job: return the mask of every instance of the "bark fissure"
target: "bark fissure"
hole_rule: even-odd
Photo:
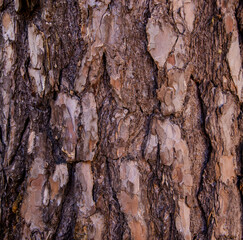
[[[65,190],[63,194],[63,202],[61,203],[61,207],[59,211],[60,213],[58,217],[58,224],[54,234],[53,235],[53,239],[61,240],[62,239],[68,239],[73,237],[73,235],[75,224],[75,216],[74,207],[75,203],[73,198],[74,190],[73,188],[74,184],[74,178],[75,164],[68,164],[69,172],[69,179],[66,186]]]
[[[199,83],[197,82],[195,82],[197,86],[197,93],[200,105],[201,113],[202,117],[201,120],[201,124],[203,132],[206,137],[207,141],[207,149],[205,155],[205,159],[202,166],[200,176],[200,180],[196,196],[200,210],[202,214],[204,230],[203,228],[202,232],[206,240],[207,237],[208,239],[208,225],[207,216],[205,211],[203,207],[203,203],[201,202],[199,197],[201,192],[203,191],[203,179],[205,172],[206,167],[207,169],[207,165],[210,160],[212,152],[212,147],[211,143],[210,138],[206,130],[205,123],[205,106],[203,100],[201,96]],[[193,81],[195,81],[192,75],[191,77]]]
[[[9,166],[13,163],[14,159],[15,158],[18,151],[22,143],[23,137],[29,126],[30,120],[28,116],[27,118],[24,122],[24,124],[18,138],[19,140],[17,145],[15,149],[14,149],[12,153],[10,153],[10,158],[8,159],[5,158],[4,162],[5,164],[5,166]]]

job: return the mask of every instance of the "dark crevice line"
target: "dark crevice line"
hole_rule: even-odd
[[[32,82],[29,74],[29,72],[30,58],[31,57],[27,57],[24,64],[25,68],[25,71],[27,79],[31,85],[31,83]]]
[[[47,136],[50,141],[51,141],[52,153],[53,158],[55,162],[55,164],[59,164],[66,163],[66,161],[63,153],[61,149],[61,147],[59,141],[54,138],[53,135],[51,127],[48,124],[47,129]]]
[[[162,186],[161,187],[162,176],[163,172],[161,170],[161,166],[160,151],[160,144],[158,141],[157,147],[157,151],[156,166],[156,177],[159,181],[158,180],[159,184],[160,189]]]
[[[46,126],[46,130],[47,136],[51,143],[52,155],[55,162],[55,164],[59,164],[66,163],[66,160],[63,152],[62,152],[60,144],[58,140],[54,138],[53,133],[50,122],[51,120],[52,109],[51,106],[48,106],[48,117]]]
[[[146,26],[148,22],[148,20],[151,16],[151,11],[150,13],[149,5],[150,1],[148,1],[146,2],[147,6],[146,11],[144,15],[145,19],[144,22],[144,33],[145,37],[146,51],[152,63],[153,67],[154,76],[153,77],[153,84],[154,82],[153,89],[153,97],[157,99],[157,92],[156,92],[158,88],[158,71],[159,71],[157,66],[153,58],[148,50],[148,41],[146,29]],[[160,111],[160,101],[158,101],[158,106],[155,106],[156,109],[157,107]]]
[[[199,186],[198,190],[196,194],[196,198],[198,203],[198,205],[202,214],[203,220],[203,224],[204,228],[202,232],[205,237],[208,237],[208,230],[206,214],[203,207],[199,197],[200,194],[203,190],[203,176],[204,176],[207,165],[210,160],[212,151],[212,147],[211,143],[210,138],[206,130],[205,123],[206,116],[205,112],[204,108],[205,109],[202,97],[200,93],[200,87],[198,82],[194,80],[193,76],[191,76],[191,78],[196,84],[197,88],[198,98],[200,106],[201,112],[201,121],[202,130],[205,136],[206,136],[206,140],[208,147],[207,146],[207,151],[204,162],[203,163],[200,175],[200,179]]]
[[[164,195],[164,191],[168,192],[167,191],[161,183],[164,170],[165,169],[161,169],[160,149],[160,145],[158,142],[157,148],[157,152],[156,161],[153,166],[153,162],[147,161],[150,167],[151,175],[148,180],[147,192],[147,196],[150,206],[149,210],[150,212],[151,220],[154,224],[156,231],[156,236],[160,239],[164,239],[165,237],[169,237],[169,239],[174,239],[176,233],[177,234],[178,234],[175,226],[174,218],[171,216],[174,216],[175,210],[175,205],[174,201],[170,202],[171,210],[169,210],[170,221],[169,235],[164,237],[164,233],[162,229],[164,228],[166,223],[164,219],[164,215],[162,216],[156,211],[163,211],[163,215],[167,210],[166,209],[168,206],[165,205],[165,208],[161,209],[159,209],[160,198],[163,197],[167,198],[171,198],[171,194],[169,197]],[[148,124],[147,131],[147,137],[148,137],[150,130],[151,126],[151,123],[150,123],[153,118],[153,114],[152,114],[148,117],[151,118]],[[157,192],[153,190],[154,186],[154,184],[158,185],[159,190],[157,194]],[[144,144],[146,145],[147,139]]]
[[[115,98],[112,95],[112,88],[110,84],[110,77],[108,73],[106,65],[107,64],[106,55],[104,51],[102,58],[103,66],[104,69],[102,78],[106,94],[105,95],[103,99],[101,104],[102,104],[98,109],[97,107],[98,123],[98,141],[96,145],[97,151],[96,149],[95,158],[99,155],[99,151],[101,147],[102,143],[102,132],[101,130],[102,128],[103,114],[106,114],[106,100],[107,100],[111,103],[113,99],[115,102]],[[107,116],[108,120],[110,116],[110,112]],[[112,113],[113,111],[113,107],[110,109]],[[102,112],[103,108],[105,112]],[[107,136],[110,133],[106,133]],[[112,107],[112,104],[111,105]]]
[[[68,205],[71,203],[67,201],[70,201],[69,197],[72,198],[74,197],[70,197],[74,195],[73,189],[74,187],[74,180],[75,176],[74,175],[76,163],[70,163],[68,168],[69,178],[64,191],[62,200],[61,209],[57,212],[60,212],[60,214],[58,218],[59,221],[54,233],[52,237],[52,239],[59,239],[58,236],[59,238],[58,233],[60,229],[61,231],[62,222],[66,220],[64,218],[65,216],[65,209],[64,209],[66,204]],[[69,239],[73,239],[73,233],[75,225],[76,224],[71,224],[71,226],[69,226],[69,231],[64,233],[68,240]],[[74,222],[76,217],[75,214],[74,210],[73,212],[73,216],[72,221]]]
[[[58,89],[60,93],[62,82],[62,75],[63,69],[60,69],[58,81]]]
[[[142,157],[145,158],[145,152],[148,139],[148,138],[150,131],[151,125],[151,121],[152,121],[155,114],[154,113],[150,114],[148,117],[147,115],[146,123],[146,127],[145,125],[146,130],[144,139],[141,146],[142,153]]]
[[[121,211],[121,207],[115,190],[112,185],[112,178],[110,166],[111,163],[109,161],[107,156],[103,154],[101,150],[103,142],[102,141],[102,134],[102,126],[104,122],[103,121],[104,115],[108,120],[110,116],[111,115],[109,114],[113,112],[113,108],[111,103],[111,109],[109,109],[109,113],[107,113],[106,105],[106,101],[107,99],[110,103],[113,99],[115,103],[115,97],[113,97],[112,92],[113,94],[112,88],[110,84],[110,77],[107,70],[107,66],[106,53],[104,52],[102,57],[103,67],[103,76],[102,78],[105,91],[104,99],[103,100],[101,104],[103,104],[97,109],[98,119],[98,133],[99,139],[97,145],[97,150],[95,154],[95,160],[100,155],[101,155],[106,158],[105,162],[105,166],[107,174],[107,183],[108,183],[107,187],[108,192],[111,192],[111,196],[109,198],[109,209],[111,214],[112,210],[111,206],[115,204],[115,214],[117,214],[119,219],[117,220],[115,228],[113,230],[116,235],[121,240],[124,233],[127,229],[129,229],[128,225],[126,221],[125,214]],[[92,194],[93,198],[95,201],[95,194],[94,189],[93,187]],[[107,137],[110,133],[106,133]],[[130,229],[129,232],[130,234]]]
[[[9,142],[10,134],[11,126],[10,121],[11,123],[11,103],[10,101],[9,108],[9,113],[7,121],[6,132],[6,141]]]
[[[241,201],[240,206],[241,204],[241,215],[242,231],[242,237],[243,235],[243,140],[241,136],[241,140],[237,150],[237,154],[239,159],[238,159],[240,170],[240,175],[237,176],[237,184],[236,184],[240,195]]]
[[[239,3],[238,8],[237,6],[235,13],[237,14],[235,14],[237,26],[239,32],[238,36],[239,36],[240,49],[242,50],[243,34],[243,15],[241,14],[243,10],[243,1],[239,1]]]
[[[0,141],[2,145],[3,149],[2,148],[2,152],[0,152],[1,156],[2,154],[2,159],[0,159],[1,160],[1,164],[4,158],[5,151],[6,147],[6,143],[5,145],[4,141],[2,128],[0,125]]]
[[[112,185],[112,181],[111,172],[109,164],[110,164],[108,159],[106,156],[106,167],[108,179],[109,186],[111,190],[112,194],[112,198],[113,198],[118,208],[118,213],[119,219],[116,224],[121,224],[121,227],[119,239],[123,240],[123,235],[126,229],[127,227],[128,229],[128,223],[126,221],[125,214],[121,211],[121,207],[119,201],[117,197],[116,191],[114,189]],[[112,200],[110,201],[109,199],[109,209],[110,207],[110,203]],[[112,211],[111,208],[110,211]]]
[[[23,199],[18,200],[19,194],[23,194],[25,186],[24,186],[26,179],[27,181],[26,175],[27,177],[26,167],[24,163],[23,164],[22,168],[23,167],[21,175],[18,179],[10,177],[11,178],[7,177],[7,175],[5,171],[6,170],[4,167],[2,168],[4,176],[4,189],[2,194],[1,205],[5,203],[3,214],[1,217],[1,222],[4,222],[4,225],[5,229],[8,229],[8,233],[11,233],[12,231],[16,232],[16,230],[13,230],[13,224],[18,224],[15,222],[19,220],[17,220],[18,213],[13,212],[12,207],[12,203],[18,201],[18,209],[21,204],[23,200]],[[24,127],[20,135],[19,144],[14,154],[11,159],[13,160],[17,154],[20,148],[21,147],[25,147],[22,144],[23,137],[28,127],[29,123],[29,118],[27,118],[25,122]],[[21,151],[20,155],[23,157],[23,152]],[[14,190],[11,185],[14,183]],[[8,174],[10,169],[8,168],[7,167]],[[8,213],[4,215],[4,212]],[[2,205],[1,208],[3,209]],[[16,216],[14,215],[17,214]]]
[[[27,119],[25,121],[23,129],[20,134],[20,135],[17,147],[10,159],[8,159],[8,163],[6,164],[10,165],[13,161],[16,156],[17,153],[22,143],[23,137],[29,125],[30,121],[29,117],[27,117]]]

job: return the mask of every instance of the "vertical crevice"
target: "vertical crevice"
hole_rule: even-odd
[[[150,115],[146,117],[145,130],[146,128],[145,133],[144,139],[141,146],[142,156],[144,159],[145,157],[145,152],[148,139],[150,131],[151,131],[151,123],[155,114],[154,113],[150,114]]]
[[[1,157],[0,161],[2,165],[4,157],[5,154],[6,144],[5,145],[3,134],[2,128],[0,125],[0,153]]]
[[[207,145],[207,149],[205,153],[205,159],[202,166],[200,176],[200,180],[198,188],[196,195],[196,197],[202,216],[203,224],[204,228],[202,231],[203,236],[206,238],[208,238],[208,230],[206,213],[203,207],[203,205],[201,201],[200,200],[200,194],[203,190],[203,179],[207,165],[210,160],[212,151],[212,147],[211,143],[210,138],[206,130],[205,122],[206,116],[204,103],[200,92],[200,86],[198,82],[196,81],[195,80],[193,76],[191,76],[191,79],[196,83],[197,89],[197,93],[201,111],[201,122],[202,130],[206,139]]]
[[[111,194],[111,196],[109,196],[109,212],[110,210],[109,217],[111,217],[113,213],[116,217],[116,219],[109,219],[113,222],[110,226],[110,229],[111,239],[115,239],[122,240],[123,238],[124,233],[128,231],[130,236],[130,230],[128,226],[128,224],[126,220],[125,215],[121,210],[121,208],[116,192],[113,187],[113,183],[115,180],[116,179],[112,179],[112,177],[109,160],[110,159],[106,158],[106,168],[108,183],[108,192],[112,193]],[[115,226],[113,226],[114,224],[115,222]],[[110,187],[110,191],[109,189]]]
[[[237,161],[239,164],[240,171],[240,175],[237,176],[237,186],[241,199],[241,215],[242,231],[242,237],[243,235],[243,140],[241,137],[241,140],[237,150],[238,161]]]
[[[7,166],[11,165],[14,160],[19,149],[22,144],[23,137],[29,126],[30,120],[28,116],[27,118],[24,122],[24,125],[21,132],[20,133],[18,137],[18,143],[15,150],[14,149],[13,153],[10,154],[10,159],[5,159],[6,162],[6,160],[8,161],[3,164],[7,165],[5,164],[9,165]]]
[[[153,73],[153,97],[156,98],[157,98],[157,90],[159,86],[158,85],[158,70],[159,72],[157,65],[154,60],[149,51],[148,50],[148,40],[146,30],[146,26],[150,17],[151,17],[150,6],[149,7],[150,1],[147,0],[146,3],[147,7],[145,12],[144,15],[144,31],[146,47],[146,51],[152,63],[153,71],[154,75]],[[158,109],[160,109],[160,105],[161,105],[160,101],[158,101]]]
[[[75,224],[76,219],[75,206],[75,196],[74,189],[75,175],[74,177],[75,172],[75,168],[76,164],[74,163],[68,163],[69,180],[68,180],[63,196],[62,202],[62,206],[60,210],[57,210],[60,212],[59,221],[58,225],[57,226],[56,231],[53,236],[52,239],[60,240],[73,239],[73,235]]]

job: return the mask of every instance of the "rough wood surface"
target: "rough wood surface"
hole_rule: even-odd
[[[153,240],[157,239],[210,240],[242,239],[243,226],[242,221],[243,178],[242,153],[243,122],[242,118],[243,80],[242,60],[243,2],[237,0],[15,0],[0,0],[0,23],[2,31],[0,37],[0,239],[30,239],[47,240],[92,239],[96,240],[113,239]]]

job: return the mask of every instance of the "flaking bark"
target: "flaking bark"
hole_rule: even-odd
[[[209,0],[138,0],[121,1],[115,0],[0,0],[1,17],[0,56],[0,239],[132,239],[136,240],[151,239],[219,240],[226,239],[242,240],[242,201],[243,197],[242,148],[242,118],[243,82],[242,55],[243,5],[241,1]]]

